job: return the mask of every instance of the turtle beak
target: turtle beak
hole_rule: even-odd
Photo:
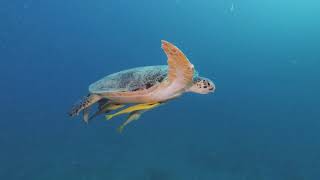
[[[209,89],[210,93],[214,93],[214,92],[216,88],[214,83],[212,81],[211,83],[211,87]]]

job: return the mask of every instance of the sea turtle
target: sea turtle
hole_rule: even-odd
[[[105,117],[108,119],[121,114],[129,114],[127,121],[121,126],[119,130],[122,131],[123,127],[130,122],[139,118],[143,112],[147,111],[156,107],[163,103],[180,96],[186,92],[192,92],[201,94],[205,94],[215,91],[215,84],[209,79],[199,76],[197,72],[182,51],[172,44],[166,41],[162,40],[162,48],[166,54],[168,59],[168,65],[150,66],[134,68],[109,75],[94,83],[89,86],[89,95],[83,99],[80,103],[74,106],[70,112],[70,116],[76,116],[82,111],[86,122],[97,115],[119,109],[128,104],[133,104],[133,105],[114,114],[108,115]],[[88,108],[98,102],[99,106],[98,110],[90,119]]]

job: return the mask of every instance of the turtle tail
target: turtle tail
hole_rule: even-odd
[[[97,95],[93,94],[89,94],[81,100],[80,101],[80,102],[75,104],[69,112],[69,116],[74,117],[74,116],[78,116],[80,112],[87,108],[93,104],[101,99],[101,97]]]

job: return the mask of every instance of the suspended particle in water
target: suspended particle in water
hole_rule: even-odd
[[[232,3],[230,9],[230,11],[232,14],[235,8],[234,3]]]
[[[28,9],[29,8],[29,4],[27,3],[26,2],[23,6],[24,9]]]

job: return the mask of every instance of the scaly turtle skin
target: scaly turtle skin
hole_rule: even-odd
[[[168,59],[168,65],[150,66],[134,68],[109,75],[89,86],[89,90],[90,94],[79,104],[74,107],[69,114],[72,116],[78,115],[81,111],[85,110],[85,120],[88,121],[88,112],[86,109],[95,103],[107,100],[110,105],[133,104],[150,104],[149,108],[148,105],[138,106],[134,108],[136,112],[144,110],[139,107],[144,107],[148,109],[152,106],[152,104],[165,102],[180,96],[181,95],[186,92],[193,92],[202,94],[206,94],[215,91],[215,86],[211,80],[198,76],[198,73],[194,70],[194,66],[189,61],[182,51],[172,44],[166,41],[162,41],[162,48],[166,54]],[[105,110],[107,110],[109,106],[106,106]]]

